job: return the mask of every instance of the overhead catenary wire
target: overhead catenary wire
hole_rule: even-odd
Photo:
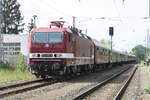
[[[39,2],[37,4],[34,0],[30,2],[31,4],[32,6],[33,4],[32,9],[29,9],[34,13],[32,14],[36,14],[39,18],[43,17],[41,18],[47,17],[45,18],[49,17],[50,19],[55,18],[59,19],[57,18],[59,17],[50,16],[50,15],[55,13],[58,14],[63,15],[64,18],[64,16],[67,17],[71,18],[73,16],[69,15],[68,15],[61,11],[58,10],[60,9],[54,8],[56,7],[49,5],[51,4],[48,4],[42,0],[39,0]],[[46,16],[42,15],[44,16],[39,16],[39,15],[42,10],[44,6],[49,9],[49,8],[52,10],[48,10],[46,9],[42,12],[45,12],[42,14],[46,14],[45,13],[49,16]],[[59,18],[60,20],[60,17]]]
[[[122,19],[122,18],[126,18],[124,17],[121,17],[120,13],[116,4],[116,2],[117,1],[113,0],[114,2],[115,7],[117,12],[118,12],[119,17],[101,17],[97,18],[93,17],[88,17],[84,16],[86,17],[80,16],[75,16],[77,19],[81,18],[86,19],[90,19],[87,21],[91,20],[90,21],[98,19],[105,19],[114,21],[118,21],[123,22]],[[55,4],[57,3],[55,2],[54,1],[51,5],[50,3],[47,3],[47,2],[43,0],[39,0],[42,4],[51,9],[55,10],[57,14],[58,13],[64,15],[63,18],[68,17],[68,18],[72,18],[73,16],[74,15],[68,14],[62,11],[58,8],[54,7],[52,4]],[[34,7],[35,10],[38,14],[38,11],[41,9],[37,9],[41,7]],[[50,10],[48,10],[46,11],[51,13]],[[127,18],[129,17],[125,17]],[[80,20],[79,22],[81,22]]]
[[[78,18],[86,18],[91,20],[92,19],[103,19],[104,18],[110,20],[119,21],[123,23],[122,18],[118,9],[117,4],[116,6],[116,2],[117,1],[113,0],[116,10],[119,16],[120,17],[103,17],[103,18],[101,17],[97,18],[91,17],[87,17],[77,16],[74,17]],[[68,17],[72,18],[74,15],[69,14],[64,12],[53,6],[49,3],[48,3],[43,0],[39,0],[41,3],[50,8],[56,11],[56,13],[58,13],[64,15],[64,17]],[[52,2],[56,4],[56,2],[52,1]],[[38,11],[37,8],[36,11]],[[49,11],[48,9],[47,11]]]
[[[42,0],[39,0],[39,1],[48,7],[56,11],[57,13],[62,14],[65,16],[69,16],[72,17],[72,15],[64,12],[60,10],[48,3]]]
[[[122,0],[122,5],[126,4],[125,3],[125,0]]]
[[[120,12],[119,12],[116,2],[116,0],[113,0],[114,5],[119,17],[121,22],[123,23]]]

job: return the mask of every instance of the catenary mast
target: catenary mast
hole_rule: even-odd
[[[2,28],[3,19],[2,12],[2,0],[0,0],[0,59],[4,60],[2,59],[4,59],[3,46],[3,41]]]

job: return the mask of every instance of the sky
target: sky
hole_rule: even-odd
[[[103,39],[108,40],[110,40],[109,31],[109,27],[112,26],[114,27],[114,34],[113,38],[114,48],[117,50],[130,52],[132,48],[139,44],[146,45],[146,41],[147,29],[149,29],[150,23],[150,19],[146,19],[144,18],[149,16],[149,0],[29,0],[18,0],[18,1],[21,5],[20,9],[24,17],[24,21],[26,24],[25,28],[26,28],[31,19],[33,15],[37,15],[36,23],[38,27],[48,27],[50,22],[51,21],[55,20],[59,20],[59,18],[63,18],[63,19],[68,25],[72,25],[72,16],[76,16],[76,27],[83,30],[83,33],[86,29],[87,31],[87,35],[95,39],[99,40]],[[24,33],[28,33],[25,30]]]

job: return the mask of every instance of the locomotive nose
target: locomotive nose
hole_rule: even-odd
[[[61,64],[57,62],[53,62],[55,63],[52,63],[52,70],[56,70],[55,71],[60,69],[61,68]]]
[[[44,46],[45,48],[49,48],[49,44],[46,43]]]

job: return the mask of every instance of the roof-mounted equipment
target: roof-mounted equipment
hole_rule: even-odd
[[[62,28],[65,22],[66,21],[51,21],[50,28],[53,26],[60,28]]]

